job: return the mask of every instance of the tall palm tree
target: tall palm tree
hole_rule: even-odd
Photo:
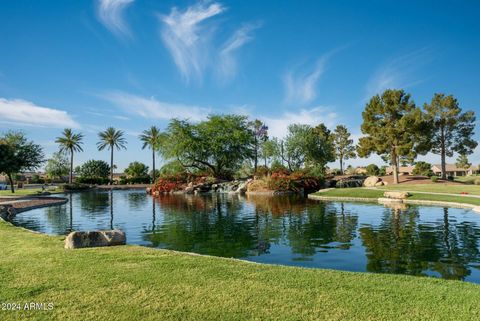
[[[151,126],[148,130],[144,130],[140,136],[139,137],[140,139],[143,143],[142,149],[144,149],[148,146],[152,151],[152,168],[153,170],[152,175],[153,181],[154,183],[156,178],[155,165],[155,154],[159,147],[161,138],[161,133],[159,129],[155,126]]]
[[[113,160],[113,152],[115,147],[118,150],[122,149],[126,149],[126,145],[127,143],[124,137],[124,131],[118,130],[112,127],[108,127],[105,131],[98,133],[100,140],[97,144],[98,150],[101,151],[108,147],[111,153],[110,172],[110,183],[113,184],[113,171],[114,167]]]
[[[66,127],[62,133],[62,136],[56,138],[55,143],[59,144],[60,152],[65,153],[70,152],[70,166],[69,183],[71,184],[73,181],[73,163],[74,153],[83,151],[82,146],[83,134],[79,133],[73,133],[72,129]]]

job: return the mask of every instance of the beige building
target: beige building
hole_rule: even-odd
[[[398,173],[401,175],[413,175],[414,166],[402,166],[398,167]],[[393,172],[393,168],[394,167],[390,166],[386,168],[386,175],[391,175]]]
[[[467,169],[463,168],[459,168],[454,164],[446,164],[446,175],[455,177],[458,176],[465,176],[469,175],[478,174],[479,173],[479,169],[475,166],[471,166]],[[432,165],[432,170],[435,175],[440,176],[442,171],[441,170],[441,165],[439,164],[434,164],[436,165]]]

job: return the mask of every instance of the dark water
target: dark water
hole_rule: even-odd
[[[17,216],[14,223],[30,229],[50,234],[66,234],[73,230],[86,230],[118,228],[126,231],[128,243],[219,256],[240,258],[257,262],[345,270],[432,276],[480,283],[480,215],[468,210],[413,206],[394,209],[372,204],[309,201],[298,197],[245,197],[224,195],[204,196],[165,196],[153,198],[142,191],[106,191],[102,192],[88,192],[66,195],[71,201],[64,205],[25,212]]]

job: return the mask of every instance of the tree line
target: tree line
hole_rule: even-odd
[[[375,95],[368,101],[362,114],[361,131],[363,135],[356,146],[346,125],[337,125],[332,132],[322,122],[316,126],[301,124],[288,125],[287,134],[283,139],[268,136],[268,125],[257,119],[252,121],[241,115],[209,115],[206,120],[197,123],[179,119],[172,119],[164,131],[155,126],[143,131],[139,137],[143,149],[150,148],[152,157],[152,180],[156,179],[159,174],[155,167],[157,153],[168,163],[161,169],[166,172],[177,170],[200,171],[218,178],[231,178],[243,168],[251,166],[251,174],[257,172],[260,166],[274,168],[284,167],[290,171],[304,170],[315,176],[323,176],[327,163],[338,160],[342,174],[346,160],[357,157],[367,157],[374,153],[379,155],[393,167],[394,182],[398,184],[398,165],[406,160],[413,163],[417,156],[430,152],[440,155],[442,170],[442,179],[446,178],[446,158],[458,152],[465,162],[466,155],[471,154],[478,143],[473,139],[476,118],[473,111],[463,112],[453,95],[435,94],[430,103],[425,103],[422,109],[416,105],[409,94],[402,90],[387,89],[381,94]],[[45,161],[42,148],[30,141],[21,132],[9,132],[0,137],[0,172],[5,173],[9,179],[13,191],[13,173],[39,168]],[[59,153],[49,160],[46,167],[52,174],[61,169],[58,163],[64,156],[69,158],[69,182],[73,183],[74,155],[83,151],[84,135],[67,128],[54,140],[59,146]],[[113,183],[114,150],[126,149],[127,142],[123,131],[110,127],[98,134],[97,148],[100,152],[106,149],[110,151],[109,181]],[[139,172],[149,171],[134,164]],[[96,168],[107,168],[96,163]]]

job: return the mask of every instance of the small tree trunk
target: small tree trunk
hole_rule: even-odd
[[[340,163],[340,170],[342,176],[343,174],[343,156],[341,156],[339,157]]]
[[[441,154],[441,178],[445,180],[447,178],[446,175],[446,159],[445,150],[442,145]]]
[[[152,167],[153,172],[152,173],[153,180],[152,183],[155,183],[156,178],[155,165],[155,150],[156,149],[152,148],[152,156],[153,160]]]
[[[398,172],[398,158],[397,158],[395,150],[392,150],[392,158],[391,156],[392,161],[393,175],[394,180],[394,184],[398,184],[399,183]]]
[[[254,170],[255,174],[257,172],[258,158],[258,153],[257,138],[255,134],[254,139]]]
[[[72,184],[73,182],[73,150],[71,150],[70,168],[69,183]]]
[[[113,146],[111,146],[111,162],[110,177],[110,184],[113,185]]]
[[[447,178],[446,175],[446,157],[445,138],[444,129],[442,126],[441,131],[441,139],[440,137],[441,143],[441,178],[445,180]]]
[[[14,184],[11,173],[7,173],[8,178],[10,183],[11,192],[14,193],[15,193]]]

